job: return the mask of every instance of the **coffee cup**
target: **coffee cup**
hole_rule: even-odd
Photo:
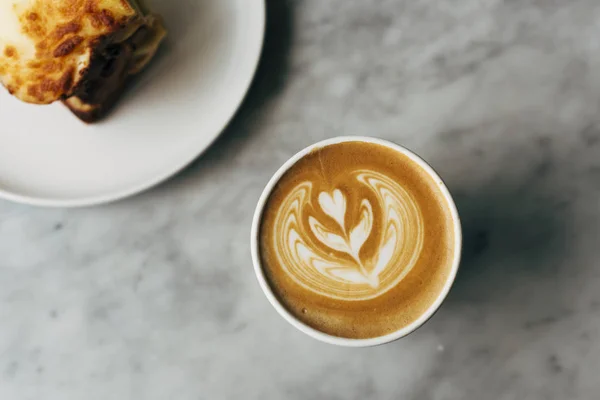
[[[438,310],[451,289],[459,267],[462,247],[462,231],[457,209],[450,193],[440,177],[424,160],[408,149],[388,141],[370,137],[337,137],[311,145],[290,158],[275,174],[267,184],[257,204],[251,231],[251,253],[257,280],[266,297],[278,313],[293,326],[313,338],[329,344],[351,347],[365,347],[385,344],[406,336],[418,329]]]

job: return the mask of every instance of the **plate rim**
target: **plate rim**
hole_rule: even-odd
[[[258,17],[259,33],[258,49],[252,61],[252,68],[242,88],[242,94],[224,120],[223,126],[219,128],[212,138],[191,156],[186,158],[175,166],[167,171],[130,188],[123,190],[118,190],[107,194],[90,196],[73,199],[55,199],[18,194],[0,187],[0,199],[24,205],[49,208],[78,208],[104,205],[120,201],[143,193],[165,182],[179,173],[204,154],[222,134],[230,124],[246,98],[257,71],[264,49],[264,45],[266,30],[266,0],[260,0]]]

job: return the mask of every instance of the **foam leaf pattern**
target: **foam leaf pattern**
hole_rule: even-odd
[[[395,226],[391,225],[386,233],[385,238],[384,244],[380,248],[376,260],[375,267],[372,272],[372,275],[377,276],[387,267],[393,256],[397,240],[397,235]]]
[[[324,212],[338,223],[343,230],[345,229],[345,225],[344,221],[346,212],[346,199],[341,190],[335,189],[331,194],[324,192],[320,193],[318,198],[319,204]]]
[[[340,236],[336,234],[331,232],[326,228],[318,221],[313,217],[309,217],[309,224],[312,232],[319,241],[330,248],[334,250],[339,251],[345,253],[350,253],[350,249],[348,244],[346,240]]]
[[[368,238],[370,236],[373,224],[373,212],[372,207],[369,201],[365,199],[362,201],[360,209],[360,219],[358,224],[351,232],[349,238],[352,255],[356,258],[358,258],[361,249]]]
[[[276,217],[275,248],[282,267],[297,284],[321,295],[350,301],[370,299],[381,295],[395,286],[409,273],[419,258],[423,243],[424,227],[421,213],[417,204],[410,194],[389,177],[376,171],[358,170],[352,173],[357,182],[373,194],[369,199],[363,198],[358,206],[357,225],[346,230],[347,199],[340,189],[318,193],[318,204],[325,214],[339,225],[339,229],[328,220],[319,220],[313,215],[308,215],[308,224],[304,223],[303,213],[315,208],[315,204],[311,204],[313,183],[308,181],[299,184],[285,199]],[[376,246],[372,257],[366,255],[362,250],[369,239]],[[381,231],[373,238],[375,220],[382,222]],[[377,205],[374,211],[373,204]]]
[[[370,284],[368,277],[364,276],[360,271],[355,268],[337,268],[329,271],[330,274],[345,281],[359,283]]]

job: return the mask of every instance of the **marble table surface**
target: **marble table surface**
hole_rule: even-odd
[[[36,209],[0,201],[0,400],[251,399],[578,400],[599,398],[600,386],[600,87],[600,3],[596,0],[368,0],[270,0],[266,48],[255,82],[239,114],[210,151],[175,179],[142,195],[108,206],[71,210]],[[249,228],[255,203],[267,179],[289,156],[308,144],[337,135],[374,135],[401,143],[420,153],[439,170],[456,196],[465,229],[465,257],[456,285],[441,311],[413,336],[382,347],[354,350],[321,344],[295,330],[276,314],[261,292],[254,278],[249,252]]]

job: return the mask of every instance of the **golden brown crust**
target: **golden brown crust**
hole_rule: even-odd
[[[166,34],[161,19],[153,15],[149,15],[145,19],[143,24],[124,41],[106,46],[98,46],[92,57],[89,67],[80,72],[86,76],[75,89],[73,96],[64,100],[65,105],[84,122],[94,122],[108,114],[114,106],[122,93],[126,88],[129,77],[136,74],[142,70],[152,58]]]
[[[10,13],[22,34],[15,40],[14,33],[16,29],[5,31],[0,26],[0,80],[10,93],[24,101],[32,103],[45,104],[61,100],[83,121],[92,122],[104,116],[113,106],[124,89],[128,77],[141,71],[154,55],[166,33],[160,18],[154,15],[146,15],[136,0],[6,0],[0,0],[0,17],[7,4],[13,4]],[[16,47],[7,39],[12,34]],[[23,45],[23,38],[27,39]]]
[[[71,96],[81,77],[78,72],[90,62],[94,46],[103,40],[109,41],[110,36],[116,34],[137,18],[141,18],[127,1],[119,0],[56,0],[50,2],[46,0],[35,0],[32,5],[20,10],[21,1],[15,0],[13,8],[22,32],[30,41],[29,45],[19,50],[9,43],[0,54],[0,80],[18,97],[22,100],[35,103],[48,103]]]
[[[11,46],[7,46],[4,51],[5,56],[8,58],[13,58],[17,60],[19,59],[19,56],[15,47]]]

